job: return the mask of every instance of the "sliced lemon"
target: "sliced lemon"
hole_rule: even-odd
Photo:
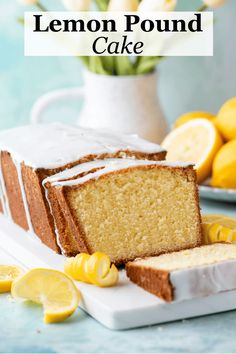
[[[195,119],[175,129],[169,133],[161,145],[167,150],[167,154],[166,161],[176,161],[189,162],[194,164],[196,169],[198,181],[200,183],[206,179],[211,173],[213,160],[216,154],[222,145],[223,143],[221,137],[213,123],[205,119]]]
[[[63,273],[55,270],[47,269],[33,269],[14,281],[11,290],[13,297],[29,300],[39,304],[42,304],[44,309],[44,322],[49,323],[60,322],[72,315],[78,306],[80,298],[79,292],[72,280]]]
[[[197,119],[206,119],[212,121],[217,117],[211,113],[202,111],[195,111],[193,112],[189,112],[180,116],[177,120],[176,119],[175,126],[176,128],[192,120]]]
[[[203,215],[202,217],[202,221],[204,237],[204,243],[207,244],[219,242],[231,243],[235,243],[236,241],[236,219],[234,218],[229,217],[221,215],[218,215],[211,214],[207,215]]]
[[[23,269],[17,266],[1,265],[0,266],[0,293],[3,293],[10,292],[13,280],[20,276],[24,274],[24,273]]]

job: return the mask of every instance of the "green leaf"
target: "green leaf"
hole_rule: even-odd
[[[118,56],[114,57],[115,61],[115,71],[117,75],[122,76],[132,75],[135,73],[134,64],[130,61],[129,57],[125,56]]]
[[[136,68],[136,74],[140,75],[150,73],[154,71],[157,65],[162,59],[164,57],[157,57],[147,56],[145,57],[139,57],[141,58],[137,61]]]

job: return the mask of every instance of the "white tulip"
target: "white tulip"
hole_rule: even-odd
[[[137,11],[139,3],[139,1],[137,0],[110,0],[109,6],[108,7],[108,11],[133,12]]]
[[[38,0],[18,0],[19,3],[23,5],[33,5],[37,4]]]
[[[225,0],[203,0],[204,4],[210,7],[214,8],[222,6],[225,4]]]
[[[91,0],[62,0],[63,3],[65,8],[70,11],[89,11],[91,4]]]
[[[150,11],[163,11],[165,12],[170,11],[174,11],[176,7],[177,3],[177,0],[142,0],[139,6],[138,11],[146,12]]]

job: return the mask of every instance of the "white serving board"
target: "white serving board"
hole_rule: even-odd
[[[77,283],[82,295],[82,300],[81,307],[89,314],[108,328],[117,330],[126,329],[162,323],[182,319],[209,314],[231,310],[236,308],[236,290],[222,293],[212,296],[181,302],[167,303],[150,294],[132,283],[126,278],[125,271],[120,271],[120,280],[118,285],[114,287],[104,289],[82,283]],[[0,250],[15,259],[15,263],[27,268],[43,267],[63,270],[63,265],[64,257],[56,254],[44,245],[32,234],[27,233],[19,227],[0,215]]]

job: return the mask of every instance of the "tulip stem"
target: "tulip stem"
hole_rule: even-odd
[[[196,11],[201,12],[203,12],[207,10],[208,8],[209,7],[205,4],[204,4]]]
[[[38,0],[36,4],[36,5],[41,11],[46,12],[48,11]]]

